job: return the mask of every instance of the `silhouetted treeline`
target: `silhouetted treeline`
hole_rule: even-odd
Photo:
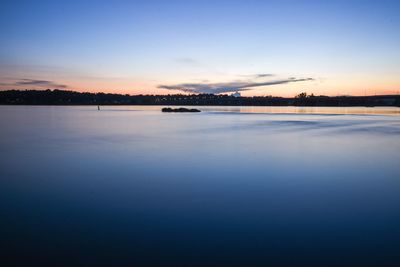
[[[94,93],[83,93],[56,89],[52,90],[16,90],[0,91],[0,104],[13,105],[211,105],[272,106],[286,106],[290,105],[299,106],[400,106],[400,96],[396,95],[370,96],[340,96],[334,97],[309,95],[302,93],[294,98],[288,98],[268,96],[246,97],[236,97],[228,95],[198,94],[194,95],[173,94],[175,95],[130,95],[116,94]]]

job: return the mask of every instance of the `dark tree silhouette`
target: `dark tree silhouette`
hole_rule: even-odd
[[[224,94],[220,95],[206,94],[193,94],[189,95],[185,94],[161,95],[138,95],[116,94],[78,92],[54,89],[55,90],[16,90],[0,91],[0,104],[7,105],[165,105],[213,105],[236,106],[286,106],[290,105],[301,106],[400,106],[400,96],[393,95],[377,96],[339,96],[335,97],[307,95],[307,93],[303,92],[293,98],[288,98],[268,96],[242,97],[236,97]]]

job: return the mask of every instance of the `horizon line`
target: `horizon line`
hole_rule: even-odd
[[[160,96],[181,95],[192,96],[203,95],[226,96],[240,97],[244,98],[263,97],[288,98],[296,98],[301,94],[305,93],[307,97],[365,97],[388,96],[400,96],[400,91],[397,91],[397,93],[390,94],[356,95],[343,94],[331,95],[319,94],[317,95],[312,93],[310,94],[305,90],[293,96],[287,97],[289,96],[269,95],[263,95],[241,96],[243,95],[238,96],[234,96],[235,92],[230,92],[218,93],[212,94],[214,93],[197,93],[185,92],[166,94],[138,94],[118,93],[114,92],[98,91],[94,92],[77,90],[71,89],[72,90],[66,89],[52,88],[52,89],[49,88],[45,89],[0,89],[0,93],[10,91],[17,91],[21,92],[28,91],[52,91],[50,92],[58,91],[75,93],[90,94],[108,94],[126,96]]]

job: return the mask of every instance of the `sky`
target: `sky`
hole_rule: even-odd
[[[292,96],[302,92],[319,95],[354,95],[399,94],[400,87],[400,0],[355,1],[270,0],[158,1],[122,1],[46,0],[42,1],[2,0],[0,11],[0,90],[17,89],[55,89],[132,94],[211,93],[229,93],[237,91],[246,96],[259,95]]]

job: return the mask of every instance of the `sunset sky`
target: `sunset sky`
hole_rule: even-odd
[[[388,1],[303,1],[299,0],[221,1],[93,1],[63,0],[35,1],[3,0],[0,9],[1,48],[0,53],[0,89],[39,89],[56,88],[69,90],[134,94],[164,94],[181,92],[198,93],[228,93],[238,90],[244,95],[261,95],[292,96],[304,91],[309,93],[331,95],[397,94],[400,90],[400,0]]]

